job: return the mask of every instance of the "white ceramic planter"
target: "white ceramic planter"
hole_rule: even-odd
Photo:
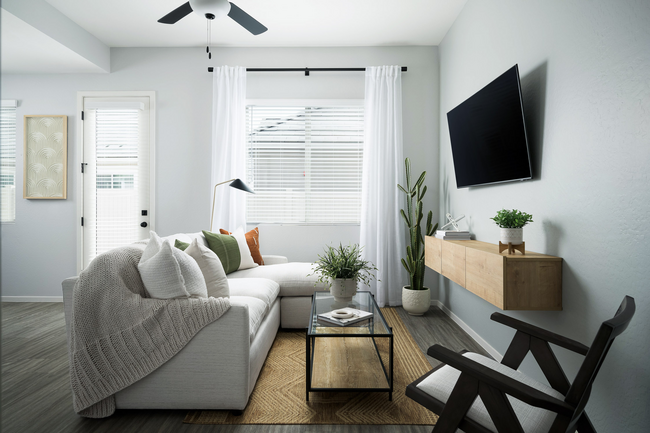
[[[502,244],[506,244],[510,243],[513,245],[521,245],[523,242],[523,228],[501,228],[500,240]]]
[[[408,286],[404,286],[402,290],[402,306],[407,313],[411,315],[422,315],[429,310],[431,302],[430,288],[424,288],[424,290],[411,290]]]
[[[331,282],[330,292],[333,296],[336,301],[351,301],[357,290],[357,284],[356,280],[352,279],[332,279]]]

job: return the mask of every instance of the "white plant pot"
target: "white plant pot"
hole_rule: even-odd
[[[510,243],[513,245],[521,245],[523,242],[523,228],[501,228],[500,240],[502,244],[506,244]]]
[[[402,290],[402,306],[409,315],[422,315],[429,310],[431,302],[430,288],[424,288],[424,290],[411,290],[408,286],[404,286]]]
[[[357,291],[357,284],[356,280],[352,279],[330,279],[331,283],[330,292],[333,296],[336,301],[351,301],[353,297]]]

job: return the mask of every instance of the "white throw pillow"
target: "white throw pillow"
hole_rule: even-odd
[[[185,297],[207,297],[207,289],[204,277],[197,263],[190,257],[182,251],[172,246],[168,240],[162,241],[153,230],[150,234],[150,240],[143,252],[138,268],[146,290],[150,298],[167,299]]]
[[[244,229],[241,227],[239,227],[231,234],[237,241],[239,248],[241,260],[239,265],[238,270],[246,269],[259,266],[253,259],[245,237]]]
[[[230,290],[228,281],[222,263],[216,254],[196,238],[195,238],[185,250],[185,253],[194,259],[198,265],[203,275],[207,288],[207,296],[216,298],[223,297],[230,297]]]

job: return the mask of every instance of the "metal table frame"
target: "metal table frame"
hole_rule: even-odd
[[[371,332],[363,334],[344,333],[340,334],[312,333],[312,328],[314,320],[315,299],[316,293],[312,294],[312,301],[309,325],[306,332],[306,401],[309,401],[309,392],[337,392],[346,391],[369,392],[388,392],[389,396],[389,401],[392,401],[393,385],[393,380],[394,376],[393,371],[393,340],[394,334],[391,327],[389,327],[378,306],[375,301],[374,297],[369,291],[360,291],[356,293],[368,293],[376,311],[381,317],[384,323],[388,333],[384,334],[374,334],[374,315],[369,318]],[[313,369],[314,353],[315,342],[317,338],[350,338],[357,337],[372,338],[373,344],[376,351],[389,387],[384,388],[316,388],[311,386]],[[374,338],[389,338],[389,363],[388,370],[385,366]]]

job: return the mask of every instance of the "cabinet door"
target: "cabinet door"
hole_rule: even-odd
[[[441,259],[442,275],[443,275],[456,283],[464,287],[465,285],[465,259],[466,249],[464,246],[456,244],[450,241],[442,242],[442,261]]]
[[[521,310],[562,310],[562,260],[526,260],[506,259],[506,304],[504,309]]]
[[[467,248],[466,255],[466,289],[501,309],[504,309],[504,272],[505,260],[503,256],[471,248]]]

